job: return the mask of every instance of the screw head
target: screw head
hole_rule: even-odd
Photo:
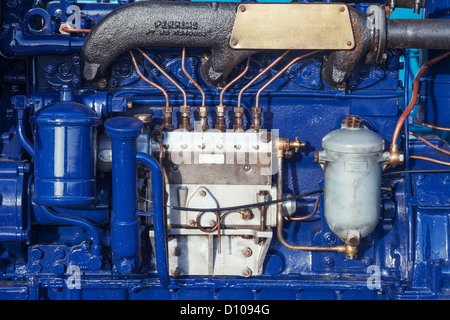
[[[243,256],[247,258],[251,256],[252,255],[252,251],[249,247],[245,247],[242,251]]]
[[[176,268],[172,268],[171,271],[170,270],[172,276],[175,277],[179,277],[181,274],[181,269],[178,267],[174,267]]]
[[[330,257],[325,257],[323,260],[323,264],[327,267],[332,267],[334,264],[334,260]]]
[[[252,270],[248,268],[244,268],[246,269],[243,269],[241,275],[244,277],[250,277],[252,274]]]
[[[177,247],[175,247],[172,252],[172,256],[179,256],[181,253],[181,249]]]

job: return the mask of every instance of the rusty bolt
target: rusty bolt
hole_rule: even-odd
[[[265,143],[267,143],[271,141],[271,133],[267,132],[263,132],[260,137],[260,140]]]
[[[199,192],[199,193],[201,197],[205,197],[206,195],[206,191],[202,190],[200,191]]]
[[[191,220],[193,219],[189,220],[189,225],[192,227],[194,227],[196,224],[195,220]]]
[[[345,7],[341,7],[340,10],[340,12],[345,12]]]
[[[177,277],[181,275],[181,269],[178,267],[173,268],[171,270],[171,274],[173,277]]]
[[[97,84],[100,89],[104,89],[107,85],[107,81],[104,79],[100,79],[102,80],[99,80]]]
[[[243,209],[245,210],[241,211],[241,216],[243,220],[249,220],[253,218],[253,214],[251,209]]]
[[[314,161],[315,163],[319,162],[320,158],[319,157],[319,152],[315,152],[314,155]]]
[[[352,46],[352,42],[351,41],[347,41],[347,45],[350,46]]]
[[[249,277],[253,274],[252,273],[251,269],[247,268],[243,269],[241,274],[242,274],[243,277]]]
[[[242,251],[243,256],[247,258],[251,256],[252,255],[252,251],[249,247],[245,247]]]
[[[182,253],[181,252],[180,248],[176,247],[175,247],[172,252],[172,256],[178,256]]]
[[[260,190],[259,193],[260,196],[268,196],[269,194],[270,193],[266,190]]]
[[[233,46],[237,46],[238,42],[237,40],[233,40],[232,43]]]
[[[245,6],[241,6],[240,10],[242,11],[240,12],[245,12],[246,11],[246,7]]]

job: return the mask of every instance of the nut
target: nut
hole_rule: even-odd
[[[251,256],[252,255],[252,251],[249,247],[245,247],[242,251],[243,256],[247,258]]]
[[[181,269],[178,267],[174,267],[176,268],[172,268],[171,271],[170,270],[172,276],[175,277],[179,277],[181,274]]]
[[[261,115],[262,113],[262,108],[258,107],[252,107],[251,110],[252,114],[255,115]]]
[[[244,270],[243,268],[241,275],[244,277],[249,277],[253,274],[252,273],[251,269],[247,268],[245,268]]]

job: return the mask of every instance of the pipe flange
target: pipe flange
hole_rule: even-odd
[[[367,22],[367,26],[373,33],[374,45],[373,49],[374,51],[374,63],[380,63],[385,60],[385,56],[386,30],[386,17],[385,10],[384,6],[378,5],[370,5],[367,10],[368,17]]]

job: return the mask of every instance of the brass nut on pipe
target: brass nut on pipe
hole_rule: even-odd
[[[286,152],[292,149],[297,153],[300,148],[305,147],[305,143],[299,141],[299,137],[296,137],[294,141],[291,141],[287,138],[282,138],[280,137],[275,140],[275,148],[277,153],[277,157],[279,158],[283,158],[284,157]]]
[[[393,167],[403,164],[404,160],[404,157],[403,153],[399,152],[398,145],[396,144],[392,144],[390,145],[389,156],[389,164]]]
[[[358,247],[347,244],[346,246],[345,244],[345,253],[346,259],[356,259],[357,257]]]

